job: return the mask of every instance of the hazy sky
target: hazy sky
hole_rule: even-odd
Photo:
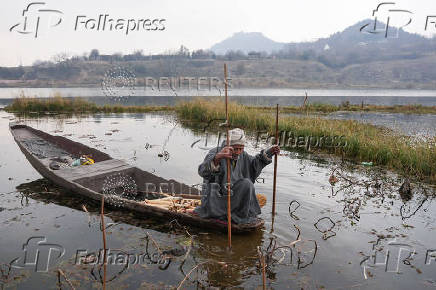
[[[176,1],[163,0],[85,1],[47,0],[31,6],[27,14],[27,26],[25,31],[23,11],[32,1],[13,0],[3,3],[0,12],[0,66],[31,65],[36,59],[47,60],[57,53],[64,52],[71,55],[82,54],[96,48],[103,54],[111,54],[117,52],[127,54],[141,48],[146,54],[162,52],[169,49],[177,49],[182,44],[191,49],[207,48],[239,31],[250,32],[260,32],[273,40],[282,42],[307,41],[322,37],[326,37],[366,18],[372,18],[372,10],[384,1],[362,0],[303,0],[270,0],[266,1],[240,0],[202,1],[198,0]],[[410,16],[406,13],[395,14],[391,21],[405,21],[401,17],[412,18],[412,23],[405,27],[406,31],[424,34],[436,33],[435,24],[430,24],[426,33],[424,29],[427,15],[436,15],[436,0],[395,1],[391,9],[402,9],[414,12]],[[109,31],[107,23],[106,31],[86,30],[84,23],[79,23],[77,32],[74,30],[77,17],[83,22],[89,19],[98,19],[100,14],[108,14],[107,19],[127,19],[136,19],[129,24],[131,29],[135,23],[140,30],[131,31],[126,35],[126,28]],[[155,27],[159,29],[165,26],[164,30],[146,31],[140,19],[166,19],[160,25],[147,22],[146,28]],[[38,17],[40,21],[37,38],[33,37]],[[87,27],[97,23],[90,20]],[[43,11],[48,9],[63,12],[49,11]],[[26,34],[17,32],[31,32]]]

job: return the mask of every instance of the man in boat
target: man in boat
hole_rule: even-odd
[[[255,156],[250,155],[244,151],[245,139],[245,134],[243,130],[237,128],[229,131],[229,140],[230,146],[226,147],[226,141],[219,147],[209,151],[202,164],[199,165],[198,172],[201,177],[203,177],[202,198],[201,206],[197,207],[193,212],[203,218],[214,218],[220,220],[227,220],[227,158],[231,163],[231,214],[232,222],[238,224],[255,222],[256,216],[262,212],[256,197],[254,183],[264,167],[272,162],[272,156],[280,152],[279,146],[275,145],[267,150],[263,150]]]

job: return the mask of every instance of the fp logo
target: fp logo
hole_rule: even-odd
[[[52,244],[46,243],[47,241],[45,237],[30,237],[27,241],[23,246],[24,257],[16,257],[11,264],[12,268],[22,269],[26,267],[34,267],[36,272],[48,272],[50,262],[54,262],[57,261],[65,255],[65,249],[61,246],[56,244]]]
[[[59,25],[62,21],[61,15],[63,14],[60,10],[46,9],[44,7],[46,3],[44,2],[32,2],[23,10],[22,15],[22,21],[14,25],[10,28],[10,32],[15,31],[21,34],[33,34],[36,39],[40,29],[44,24],[46,28],[47,27],[54,27]]]
[[[384,2],[379,4],[375,10],[373,10],[374,24],[368,23],[364,25],[360,28],[360,32],[364,33],[375,34],[383,33],[385,38],[398,38],[400,29],[408,25],[412,22],[412,18],[409,16],[414,13],[410,11],[402,9],[397,9],[391,6],[395,6],[395,2]],[[378,25],[378,21],[381,17],[385,17],[385,27],[380,28],[380,25]],[[393,29],[394,33],[389,34],[389,30],[391,26],[398,26],[398,29]],[[395,9],[386,9],[388,8],[393,8]]]
[[[414,255],[417,253],[414,247],[408,244],[399,242],[394,238],[393,240],[389,241],[385,244],[379,243],[383,240],[378,240],[373,246],[373,253],[369,256],[367,256],[362,260],[360,264],[363,268],[364,279],[367,279],[367,268],[375,268],[378,266],[383,266],[385,272],[397,273],[401,273],[400,268],[401,264],[410,265]]]

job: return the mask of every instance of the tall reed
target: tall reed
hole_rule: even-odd
[[[49,112],[64,113],[138,113],[156,111],[163,111],[170,110],[170,107],[156,106],[134,106],[112,105],[107,105],[99,106],[92,102],[79,98],[64,98],[59,95],[55,95],[54,97],[46,98],[31,98],[23,96],[17,98],[9,105],[4,109],[9,112],[26,113],[34,112],[41,113]]]
[[[310,136],[314,139],[329,136],[341,136],[345,146],[337,147],[317,147],[311,149],[332,153],[352,160],[356,162],[372,162],[376,165],[382,165],[419,179],[436,183],[436,152],[435,139],[431,142],[413,142],[411,138],[399,135],[388,129],[358,122],[353,120],[335,120],[312,116],[284,116],[279,119],[279,132],[291,132],[296,136]],[[272,136],[275,129],[274,115],[267,111],[234,103],[229,103],[229,121],[232,127],[239,127],[254,131],[267,130]],[[224,106],[222,102],[203,99],[197,99],[193,101],[179,103],[175,108],[176,112],[180,119],[185,119],[204,122],[214,119],[225,119]]]

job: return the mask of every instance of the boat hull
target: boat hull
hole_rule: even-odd
[[[103,193],[99,189],[107,178],[114,175],[122,175],[129,176],[136,181],[139,190],[149,189],[149,185],[154,185],[154,188],[161,188],[162,184],[172,185],[167,188],[178,188],[178,193],[187,193],[191,196],[195,195],[200,198],[198,190],[173,180],[166,180],[153,174],[132,166],[121,160],[113,159],[107,154],[60,136],[53,136],[25,125],[19,125],[11,123],[10,130],[18,146],[29,162],[42,176],[55,184],[72,192],[101,203]],[[169,221],[176,220],[180,223],[206,229],[227,232],[227,224],[222,221],[201,218],[195,215],[167,210],[162,208],[145,204],[144,202],[111,196],[110,200],[105,199],[105,206],[113,207],[114,202],[122,205],[121,210],[129,211],[141,216],[151,216]],[[49,167],[49,158],[40,158],[27,146],[28,142],[37,142],[37,140],[47,142],[48,146],[56,146],[70,154],[75,154],[79,153],[97,156],[97,161],[94,165],[54,170]],[[263,219],[258,219],[252,224],[232,224],[232,233],[247,233],[263,227],[264,223]]]

